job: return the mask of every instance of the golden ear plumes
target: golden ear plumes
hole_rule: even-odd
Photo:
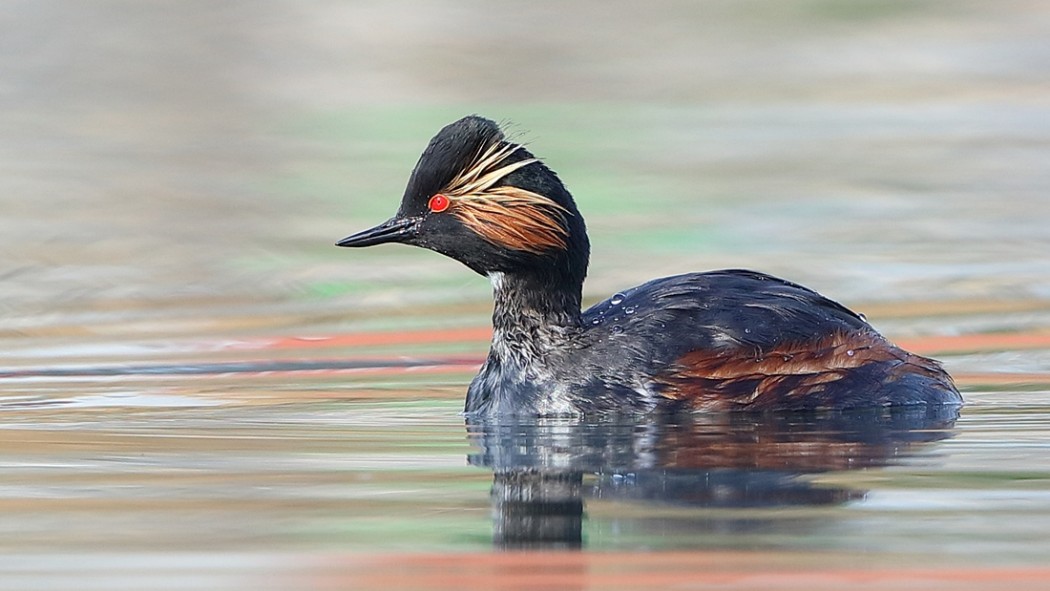
[[[552,249],[567,249],[567,232],[563,223],[568,210],[551,199],[530,191],[512,186],[493,186],[507,175],[538,160],[531,158],[499,166],[510,155],[523,147],[519,144],[495,142],[480,153],[469,166],[457,175],[441,193],[452,200],[451,212],[470,229],[495,244],[512,249],[537,254]]]

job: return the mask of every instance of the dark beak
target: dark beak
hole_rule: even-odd
[[[411,218],[399,218],[395,217],[375,227],[349,236],[337,242],[336,246],[347,247],[363,247],[386,243],[395,242],[404,243],[417,235],[419,219]]]

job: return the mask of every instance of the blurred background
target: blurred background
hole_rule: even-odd
[[[635,499],[587,497],[584,547],[622,554],[570,554],[577,572],[604,575],[602,589],[668,574],[684,585],[729,571],[736,582],[767,569],[1041,566],[1050,550],[1050,165],[1050,3],[1031,0],[847,0],[555,1],[7,0],[0,10],[0,424],[0,588],[83,588],[88,574],[97,588],[420,588],[494,588],[492,577],[549,575],[547,567],[492,552],[492,477],[458,415],[466,385],[487,349],[490,290],[487,280],[432,252],[394,245],[365,250],[336,249],[334,241],[392,216],[419,152],[442,125],[474,112],[505,123],[559,174],[574,194],[591,230],[593,258],[584,294],[589,303],[656,276],[717,268],[750,267],[803,283],[863,313],[890,338],[945,361],[969,401],[961,417],[922,428],[930,435],[826,433],[794,427],[701,425],[696,470],[723,470],[702,451],[725,443],[745,490],[758,480],[831,500],[785,507],[655,507]],[[446,553],[454,572],[481,572],[478,580],[433,578],[441,560],[396,585],[405,552]],[[818,477],[750,472],[744,458],[830,458]],[[945,590],[992,580],[1021,589],[1050,575],[1044,571],[939,580]],[[655,431],[622,447],[647,450],[640,462],[665,454]],[[679,550],[676,567],[635,551]],[[533,449],[516,443],[483,451],[497,458]],[[776,576],[786,587],[809,588],[815,579]],[[606,489],[630,482],[609,471]],[[557,441],[551,458],[576,449]]]
[[[750,267],[791,278],[856,307],[869,302],[1050,299],[1050,80],[1049,9],[1042,2],[768,0],[683,2],[281,2],[69,2],[32,0],[5,2],[0,43],[0,197],[4,250],[0,291],[7,337],[66,337],[106,333],[193,334],[218,322],[220,332],[343,330],[360,309],[404,310],[407,305],[476,301],[484,313],[489,295],[485,280],[433,253],[393,245],[365,252],[336,249],[334,240],[391,216],[419,152],[442,125],[471,112],[505,122],[560,174],[574,193],[593,233],[593,261],[587,291],[591,301],[654,276],[709,268]]]

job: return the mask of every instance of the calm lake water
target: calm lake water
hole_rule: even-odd
[[[641,5],[480,3],[234,2],[13,2],[7,7],[0,50],[0,207],[4,254],[0,274],[0,589],[226,589],[841,588],[846,585],[1037,589],[1050,585],[1050,162],[1050,58],[1044,36],[1050,13],[1041,3],[767,1]],[[726,267],[756,268],[804,283],[861,312],[894,341],[945,362],[969,402],[958,412],[756,417],[698,416],[597,425],[557,420],[477,425],[459,415],[464,391],[488,347],[488,281],[433,253],[395,246],[352,252],[331,246],[336,239],[390,217],[420,150],[440,126],[472,111],[510,122],[573,190],[593,236],[589,302],[659,275]]]

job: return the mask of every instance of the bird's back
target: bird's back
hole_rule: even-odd
[[[863,317],[807,288],[764,274],[738,269],[660,278],[611,297],[584,312],[578,370],[585,390],[605,406],[616,402],[596,393],[604,389],[626,397],[628,389],[647,401],[635,400],[635,404],[668,404],[693,408],[759,410],[833,408],[962,402],[951,380],[937,362],[903,351],[882,337]]]

